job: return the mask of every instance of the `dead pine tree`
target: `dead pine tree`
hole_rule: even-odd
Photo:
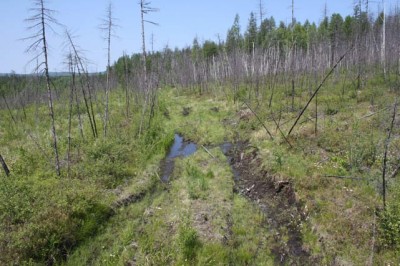
[[[107,135],[107,128],[109,121],[109,98],[110,86],[111,64],[111,39],[113,35],[116,25],[117,26],[114,22],[115,20],[113,16],[113,7],[111,1],[106,10],[106,15],[102,22],[100,26],[100,30],[105,33],[104,39],[107,41],[107,64],[106,79],[105,102],[104,124],[103,128],[104,132],[104,137],[108,136]]]
[[[69,31],[66,31],[65,33],[68,42],[74,55],[74,61],[76,65],[76,70],[81,81],[82,82],[86,81],[86,85],[88,92],[87,96],[83,85],[81,88],[84,101],[92,132],[95,139],[98,135],[94,112],[91,98],[90,81],[89,76],[87,72],[84,67],[83,63],[84,59],[81,54],[78,47],[75,44]]]
[[[144,71],[145,76],[147,71],[146,65],[147,55],[145,37],[145,23],[149,23],[154,25],[158,25],[157,23],[145,19],[144,16],[152,12],[156,12],[160,9],[151,7],[151,2],[149,1],[144,0],[140,0],[139,5],[140,3],[141,15],[141,25],[142,45],[142,56]]]
[[[144,0],[140,0],[139,4],[140,6],[141,18],[141,22],[142,44],[142,62],[143,66],[144,84],[145,89],[144,90],[145,96],[145,100],[143,105],[141,119],[139,129],[139,136],[141,135],[143,128],[144,117],[146,112],[148,101],[154,98],[155,97],[150,97],[150,94],[148,86],[147,67],[146,62],[147,64],[147,57],[145,37],[145,23],[149,23],[154,25],[158,25],[157,23],[145,19],[145,15],[146,15],[152,12],[156,12],[160,9],[151,7],[151,2],[149,1]]]
[[[71,54],[73,53],[70,53],[71,57],[71,62],[72,64],[70,69],[72,78],[71,83],[71,89],[73,93],[72,97],[76,96],[75,97],[75,99],[77,111],[78,121],[80,134],[82,139],[84,139],[84,135],[83,124],[80,107],[80,102],[78,97],[78,93],[76,75],[76,71],[78,67],[78,65],[76,57]]]
[[[33,35],[24,39],[32,41],[32,44],[27,48],[26,52],[35,52],[37,54],[33,60],[39,59],[42,60],[38,67],[37,72],[42,72],[45,77],[47,92],[49,113],[51,120],[51,129],[53,141],[53,145],[55,160],[55,166],[57,175],[60,176],[60,166],[56,132],[55,125],[55,117],[53,105],[53,99],[51,87],[51,82],[49,73],[48,54],[47,29],[52,29],[51,25],[57,25],[58,23],[53,16],[54,11],[45,7],[45,0],[33,0],[33,6],[29,11],[33,13],[31,17],[25,20],[33,26],[27,28],[35,33]]]
[[[127,73],[131,70],[128,67],[127,56],[124,51],[123,57],[124,67],[124,84],[125,88],[126,106],[126,118],[128,121],[129,117],[130,102],[129,87],[129,73]]]
[[[69,104],[68,126],[68,138],[67,159],[67,177],[70,177],[71,159],[71,155],[72,137],[71,137],[73,109],[74,95],[76,95],[76,62],[75,58],[71,52],[67,56],[69,72],[71,75],[70,85]],[[78,115],[81,135],[83,139],[83,132],[81,119],[80,114],[79,105],[77,101]]]
[[[258,8],[260,20],[260,25],[263,22],[265,13],[264,2],[263,0],[259,0],[258,4]]]

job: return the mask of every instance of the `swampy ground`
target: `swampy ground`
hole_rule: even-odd
[[[137,192],[137,183],[144,179],[134,179],[119,192],[119,199],[149,190],[138,200],[119,208],[100,234],[72,254],[66,263],[71,265],[104,263],[134,265],[333,265],[361,265],[376,261],[391,261],[391,252],[376,251],[376,224],[375,212],[379,202],[379,194],[374,191],[374,182],[366,178],[362,181],[343,178],[324,177],[330,175],[350,175],[340,163],[339,151],[330,150],[333,141],[341,142],[341,137],[332,138],[331,131],[342,125],[345,120],[356,119],[367,111],[361,103],[359,113],[352,114],[342,113],[335,116],[324,116],[319,136],[313,136],[311,123],[303,123],[298,131],[290,141],[293,147],[289,147],[270,120],[269,125],[275,137],[273,141],[251,111],[243,103],[234,103],[223,98],[207,94],[200,96],[171,89],[163,92],[162,99],[169,99],[162,104],[164,129],[172,137],[178,133],[183,139],[177,139],[184,145],[197,145],[184,156],[174,156],[174,166],[165,179],[165,162],[169,160],[168,154],[175,149],[176,140],[166,151],[164,159],[158,158],[143,171],[147,179],[154,180]],[[354,128],[344,132],[347,136],[355,134],[361,129]],[[256,111],[266,118],[261,107]]]
[[[15,159],[10,164],[14,172],[15,179],[4,179],[9,190],[1,192],[3,202],[10,214],[5,213],[1,238],[2,262],[74,265],[355,265],[392,264],[399,260],[397,251],[386,247],[380,239],[377,213],[381,205],[379,186],[380,163],[369,161],[373,155],[367,154],[384,136],[377,127],[387,113],[377,111],[387,107],[389,91],[383,98],[376,99],[373,112],[367,98],[345,96],[346,102],[333,92],[324,94],[320,97],[321,108],[317,135],[314,131],[315,125],[309,113],[288,139],[283,138],[280,129],[286,133],[298,112],[282,112],[282,117],[271,118],[267,109],[253,101],[247,101],[253,112],[241,101],[234,101],[223,94],[205,93],[199,94],[177,88],[166,88],[159,91],[157,110],[148,133],[141,138],[134,137],[134,131],[124,119],[113,122],[120,129],[108,139],[100,139],[91,144],[77,142],[70,179],[59,179],[44,171],[40,159],[32,151],[20,149],[15,156],[10,148],[7,156]],[[4,140],[1,145],[18,145],[19,136],[3,131]],[[23,189],[26,202],[10,196],[12,192],[19,194]],[[33,177],[22,180],[16,176],[29,173]],[[118,95],[115,91],[111,102],[118,105]],[[308,97],[298,96],[299,108]],[[42,210],[33,213],[28,209],[40,205]],[[272,132],[273,139],[266,133],[265,126]],[[48,202],[48,198],[58,198],[56,202]],[[11,215],[22,209],[17,218]],[[332,101],[337,104],[333,113]]]

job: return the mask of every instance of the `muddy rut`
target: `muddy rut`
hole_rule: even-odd
[[[305,223],[306,216],[302,210],[302,206],[296,199],[296,195],[291,181],[280,180],[267,172],[260,167],[261,160],[258,156],[257,149],[253,147],[251,148],[246,144],[237,144],[236,149],[230,150],[230,164],[236,176],[235,181],[235,192],[240,194],[246,197],[258,205],[261,210],[265,215],[265,226],[272,232],[271,243],[272,241],[271,252],[275,255],[275,264],[286,265],[315,265],[320,262],[320,258],[313,256],[303,245],[301,230],[302,223]]]

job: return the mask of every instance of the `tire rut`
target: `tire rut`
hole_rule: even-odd
[[[306,216],[302,209],[301,203],[297,200],[293,185],[290,181],[284,180],[280,180],[275,176],[270,175],[267,171],[261,169],[261,160],[258,156],[257,149],[253,147],[249,149],[247,143],[240,143],[232,153],[230,163],[233,170],[238,175],[235,179],[235,192],[244,196],[259,206],[260,210],[265,214],[266,218],[265,222],[267,227],[272,231],[271,244],[271,251],[275,258],[275,263],[279,265],[317,265],[321,258],[314,256],[304,247],[302,238],[301,227],[305,222]]]

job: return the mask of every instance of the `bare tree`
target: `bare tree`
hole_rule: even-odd
[[[129,117],[130,102],[129,85],[129,73],[130,69],[128,66],[128,57],[124,51],[123,56],[124,74],[124,83],[123,83],[125,90],[125,106],[126,118],[128,121]]]
[[[74,60],[76,63],[77,69],[76,69],[79,76],[83,75],[84,73],[84,77],[86,80],[86,85],[88,92],[88,96],[87,98],[86,92],[83,86],[82,87],[82,92],[87,113],[91,127],[93,135],[95,138],[98,136],[95,117],[93,106],[91,98],[90,82],[88,73],[87,72],[84,67],[83,63],[84,59],[80,53],[79,49],[75,44],[72,39],[70,32],[66,31],[65,33],[70,46],[74,55]]]
[[[106,101],[105,105],[104,124],[104,135],[106,138],[107,132],[107,126],[109,122],[109,97],[110,85],[111,63],[111,37],[113,36],[113,32],[116,26],[114,22],[115,20],[113,16],[113,7],[111,2],[110,2],[106,10],[106,15],[101,24],[100,27],[101,30],[106,33],[105,39],[107,42],[107,66],[106,83],[107,81],[105,93]]]
[[[37,52],[36,56],[33,60],[40,58],[43,62],[39,63],[37,71],[40,71],[44,74],[46,81],[49,113],[51,118],[51,128],[53,140],[53,146],[55,158],[55,164],[57,175],[61,176],[60,175],[60,166],[57,142],[57,136],[55,126],[55,117],[53,105],[53,99],[51,87],[51,82],[49,72],[48,55],[47,30],[48,28],[52,29],[51,25],[58,24],[58,23],[53,16],[54,11],[45,7],[45,0],[33,0],[33,7],[29,10],[34,14],[29,18],[25,20],[29,23],[33,25],[27,28],[35,33],[31,36],[24,39],[29,40],[33,40],[32,44],[28,47],[27,51],[30,52],[30,51]]]
[[[146,59],[147,55],[146,53],[145,34],[145,23],[149,23],[155,25],[159,25],[153,21],[145,20],[144,16],[152,12],[156,12],[160,9],[151,7],[151,2],[149,1],[144,0],[140,0],[139,5],[140,3],[141,13],[141,21],[142,41],[142,58],[144,65],[145,73],[146,75]]]
[[[73,108],[74,94],[76,95],[76,77],[75,73],[76,67],[76,62],[75,58],[72,54],[71,52],[70,52],[67,57],[69,71],[72,76],[70,85],[69,106],[68,127],[68,138],[67,159],[67,175],[69,178],[70,174],[71,150],[71,145],[72,139],[71,135],[72,123],[72,114]],[[82,137],[83,135],[81,124],[79,110],[78,112],[79,120],[81,132]]]
[[[259,0],[258,6],[260,19],[260,25],[263,21],[265,13],[264,2],[263,0]]]
[[[385,61],[386,51],[386,15],[385,0],[382,0],[383,10],[382,20],[383,20],[382,31],[382,35],[381,54],[381,61],[383,68],[383,72],[385,80],[386,78],[386,59]]]
[[[147,20],[145,20],[144,16],[152,12],[157,12],[159,9],[151,7],[151,2],[149,1],[144,0],[140,0],[139,5],[140,3],[141,13],[141,17],[142,39],[142,56],[143,72],[144,76],[145,96],[145,101],[142,110],[141,119],[139,129],[139,137],[143,129],[143,125],[144,117],[145,115],[148,102],[150,99],[154,99],[154,97],[150,97],[148,89],[147,65],[147,56],[146,52],[145,35],[145,23],[149,23],[154,25],[158,25],[157,23]]]

